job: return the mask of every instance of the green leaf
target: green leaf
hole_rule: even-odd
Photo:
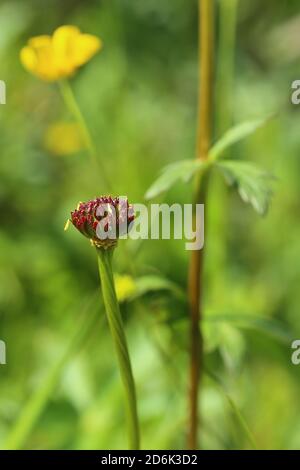
[[[253,434],[248,425],[243,415],[228,392],[226,387],[221,379],[213,372],[206,367],[205,372],[210,378],[218,387],[220,391],[226,399],[239,425],[241,430],[250,444],[255,451],[258,447]]]
[[[254,437],[252,432],[249,427],[248,424],[243,415],[230,396],[225,391],[224,393],[226,398],[230,406],[232,411],[236,418],[238,423],[239,423],[240,427],[248,441],[254,450],[258,450],[258,445],[257,445]]]
[[[269,121],[270,115],[266,118],[244,122],[228,130],[214,145],[211,149],[209,155],[211,160],[215,160],[219,158],[226,149],[241,140],[254,133],[257,129],[261,127]]]
[[[204,339],[204,345],[205,353],[210,353],[218,349],[228,369],[233,370],[237,368],[240,364],[245,351],[245,340],[242,331],[237,326],[225,321],[215,322],[206,321],[206,317],[204,319],[202,327]]]
[[[163,168],[160,175],[157,180],[153,183],[144,196],[147,200],[152,199],[155,197],[171,188],[173,185],[179,181],[188,182],[194,175],[197,172],[204,166],[204,162],[194,159],[196,160],[184,160],[180,161],[170,164]]]
[[[186,300],[186,296],[179,286],[173,282],[165,278],[155,275],[146,275],[148,276],[143,276],[135,279],[136,293],[135,291],[134,297],[142,296],[147,293],[152,291],[167,290],[171,292],[174,296],[180,300],[184,301]]]
[[[219,346],[219,350],[225,364],[230,371],[234,371],[241,365],[242,359],[245,353],[246,348],[245,339],[241,331],[237,328],[231,324],[225,322],[220,324],[221,332],[221,341]]]
[[[223,314],[209,314],[204,317],[205,322],[214,322],[229,323],[234,325],[239,328],[252,329],[268,335],[281,342],[285,344],[290,344],[292,340],[293,336],[291,332],[287,330],[285,326],[279,322],[271,318],[267,318],[260,316],[256,315],[242,314],[235,314],[225,313]]]
[[[134,300],[150,292],[162,291],[164,290],[168,291],[178,300],[186,303],[186,293],[175,283],[159,275],[147,275],[134,278],[129,275],[119,275],[117,273],[114,277],[117,296],[119,302],[130,301]]]
[[[225,160],[218,163],[217,166],[222,172],[229,184],[237,186],[238,192],[242,200],[246,203],[250,203],[257,212],[261,215],[265,215],[268,210],[273,192],[272,189],[272,183],[275,179],[274,176],[250,163],[246,162],[229,160]]]

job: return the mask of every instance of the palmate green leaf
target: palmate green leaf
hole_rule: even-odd
[[[272,184],[274,180],[274,176],[251,163],[231,160],[225,160],[218,163],[217,167],[221,170],[227,181],[231,185],[236,185],[241,199],[246,203],[250,203],[255,210],[261,215],[265,215],[268,210],[273,192],[272,189]]]
[[[209,153],[209,157],[213,160],[217,160],[224,152],[227,148],[240,141],[252,134],[259,128],[266,124],[269,121],[270,117],[269,115],[267,118],[263,118],[255,120],[247,121],[237,125],[227,131],[214,145],[211,149]]]
[[[179,181],[187,182],[204,166],[204,162],[194,159],[196,160],[184,160],[180,161],[170,164],[163,168],[160,175],[154,183],[150,187],[145,194],[145,198],[149,200],[170,189],[173,185]]]

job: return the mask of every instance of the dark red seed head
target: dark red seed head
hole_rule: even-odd
[[[127,198],[123,197],[101,196],[87,202],[80,202],[76,210],[72,211],[70,220],[76,229],[80,231],[85,236],[90,239],[95,246],[107,248],[115,245],[119,236],[128,233],[130,226],[134,220],[134,211],[133,206],[129,204]]]

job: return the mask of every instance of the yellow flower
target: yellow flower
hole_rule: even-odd
[[[119,302],[123,302],[131,298],[136,292],[136,285],[134,280],[131,276],[127,275],[122,275],[116,274],[114,277],[117,297]]]
[[[102,47],[102,42],[98,37],[88,34],[83,34],[76,26],[62,26],[55,30],[52,36],[44,35],[31,38],[26,46],[21,49],[20,56],[21,62],[26,69],[39,78],[48,81],[53,81],[72,76],[78,68],[88,62]]]
[[[56,122],[50,125],[47,129],[44,138],[44,146],[48,152],[54,155],[59,155],[63,156],[75,153],[79,151],[85,147],[80,131],[79,127],[76,123],[70,122],[65,122]]]

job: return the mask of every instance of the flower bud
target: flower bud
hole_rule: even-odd
[[[85,203],[79,202],[77,209],[71,212],[71,221],[75,228],[81,232],[85,236],[91,240],[92,245],[106,249],[115,246],[119,237],[128,233],[134,220],[134,213],[133,206],[129,204],[126,197],[121,197],[101,196]]]

